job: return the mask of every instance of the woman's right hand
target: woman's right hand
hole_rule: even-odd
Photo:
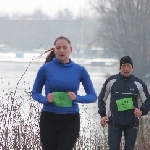
[[[53,103],[54,99],[54,94],[53,93],[49,93],[47,96],[47,101],[51,103]]]

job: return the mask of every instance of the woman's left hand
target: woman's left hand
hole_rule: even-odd
[[[68,92],[68,94],[69,98],[73,101],[74,100],[76,100],[76,94],[73,92]]]

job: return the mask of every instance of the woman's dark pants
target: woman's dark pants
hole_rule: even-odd
[[[73,114],[56,114],[44,111],[42,111],[40,119],[40,137],[42,145],[42,149],[45,150],[72,150],[79,136],[80,126],[80,118],[79,113]]]

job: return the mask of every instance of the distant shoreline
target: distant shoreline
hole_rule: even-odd
[[[25,63],[44,63],[45,61],[45,56],[42,57],[41,58],[39,53],[31,53],[15,52],[17,53],[13,52],[15,53],[0,53],[0,62],[8,62]],[[75,62],[83,65],[91,65],[110,66],[118,64],[118,59],[110,58],[94,58],[90,59],[82,58],[72,58],[74,57],[70,58]]]

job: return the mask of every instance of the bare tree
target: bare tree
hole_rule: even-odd
[[[58,11],[58,12],[55,18],[57,18],[59,20],[72,20],[73,18],[73,14],[70,10],[66,8],[67,9],[61,10],[63,11]]]
[[[128,55],[132,57],[135,65],[134,66],[134,73],[143,78],[145,77],[145,74],[150,73],[148,64],[150,61],[150,6],[150,0],[94,0],[93,6],[96,11],[98,20],[100,26],[96,36],[97,42],[101,43],[101,44],[107,51],[111,51],[113,53],[117,53],[119,58],[125,55]]]
[[[11,19],[14,20],[50,20],[51,18],[51,17],[47,15],[47,14],[43,12],[39,9],[34,9],[36,10],[32,13],[34,14],[25,14],[21,15],[17,13],[15,13],[13,14]]]
[[[49,20],[51,18],[49,16],[39,9],[35,9],[34,13],[31,15],[31,20]]]

